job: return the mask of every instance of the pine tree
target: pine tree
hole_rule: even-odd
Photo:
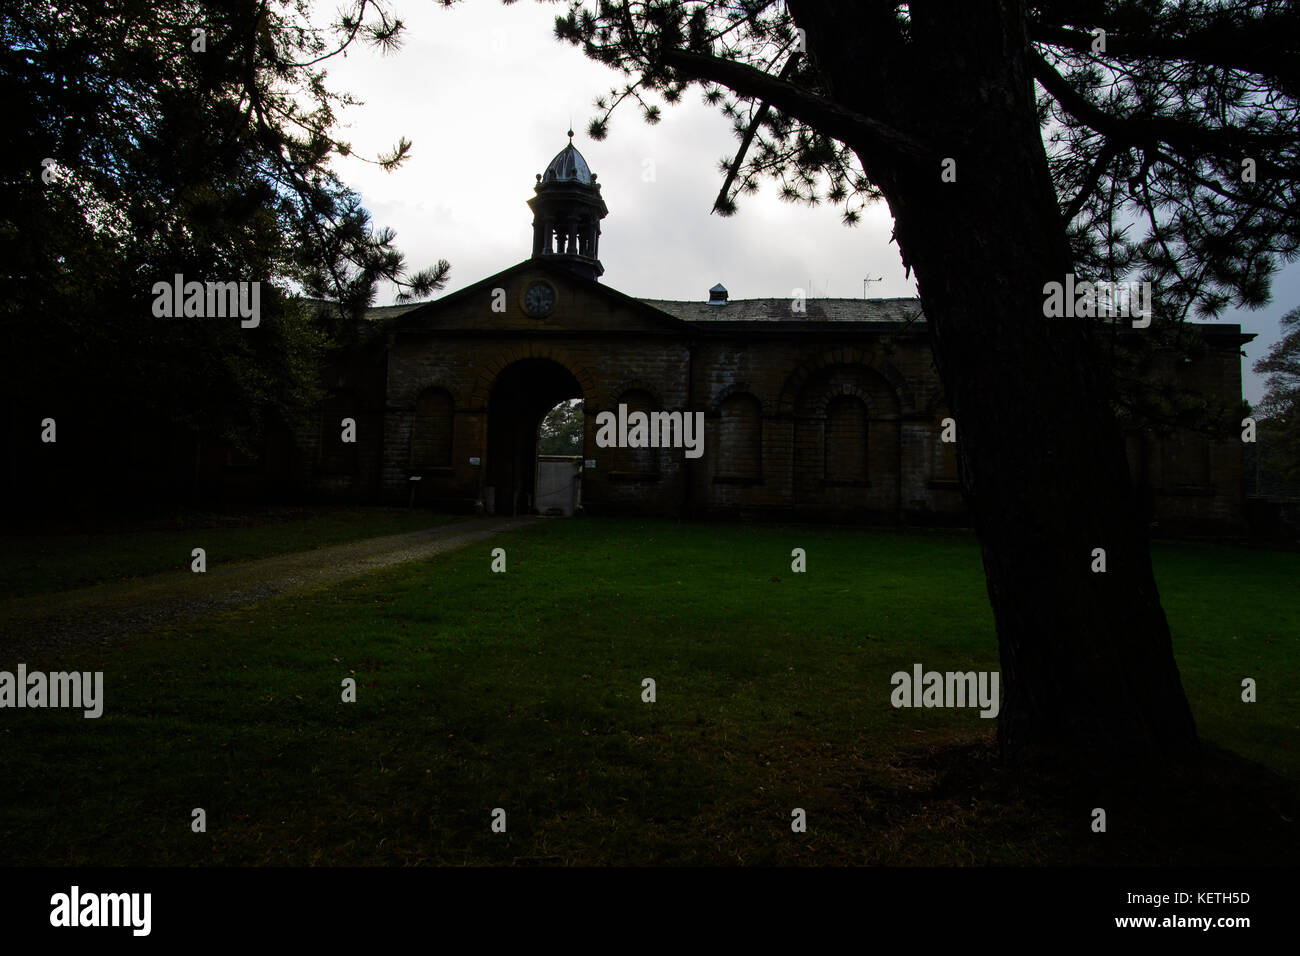
[[[38,422],[48,415],[63,419],[63,444],[76,448],[88,471],[98,461],[120,461],[131,443],[161,445],[170,431],[219,436],[246,448],[273,422],[292,424],[316,401],[320,359],[332,345],[351,343],[364,329],[359,320],[381,280],[396,282],[407,297],[426,297],[447,282],[447,262],[410,275],[391,231],[374,227],[355,193],[340,181],[329,164],[352,149],[334,135],[337,108],[352,101],[325,86],[324,63],[355,42],[395,48],[402,22],[367,0],[351,4],[332,25],[312,25],[303,6],[291,0],[193,3],[188,0],[70,0],[56,4],[17,0],[0,8],[0,90],[11,140],[0,154],[0,188],[9,200],[0,214],[0,317],[8,356],[20,356],[5,378],[7,446],[15,450],[8,479],[15,484]],[[186,280],[260,283],[262,320],[255,330],[233,321],[163,320],[152,314],[153,286],[180,273]],[[303,293],[340,303],[324,320],[293,303]],[[406,139],[376,163],[394,169],[410,154]],[[100,468],[96,482],[117,472]]]

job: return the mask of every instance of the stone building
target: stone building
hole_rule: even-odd
[[[533,510],[537,467],[537,431],[543,416],[562,399],[583,398],[587,420],[580,497],[585,513],[755,517],[874,522],[962,522],[955,445],[941,439],[946,412],[918,301],[910,299],[733,299],[718,285],[698,301],[639,300],[600,282],[599,227],[607,212],[597,177],[570,142],[537,178],[532,209],[534,233],[530,258],[427,305],[373,310],[386,331],[336,377],[304,475],[321,499],[369,500],[508,514]],[[1187,432],[1164,437],[1134,433],[1129,440],[1130,465],[1153,517],[1166,527],[1235,531],[1243,520],[1242,446],[1236,433],[1219,440]],[[600,447],[600,414],[624,412],[704,414],[703,453],[690,458],[681,447]],[[1241,401],[1239,325],[1199,325],[1207,347],[1202,358],[1177,372],[1233,405]],[[357,421],[357,442],[345,446],[336,423],[345,416]]]

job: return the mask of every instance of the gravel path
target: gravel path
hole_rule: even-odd
[[[125,632],[135,632],[265,600],[273,596],[316,589],[375,570],[440,554],[503,532],[542,522],[538,517],[474,518],[421,531],[372,538],[227,565],[209,563],[207,573],[173,572],[75,590],[20,598],[0,603],[0,647],[8,658],[61,649],[90,641],[102,641]]]

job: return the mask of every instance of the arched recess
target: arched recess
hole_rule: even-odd
[[[444,388],[431,387],[424,390],[416,397],[410,437],[409,464],[412,471],[452,467],[455,425],[455,403],[452,394]]]
[[[731,391],[718,404],[715,479],[759,479],[762,474],[762,405],[756,397],[746,391]]]
[[[758,397],[758,390],[748,381],[740,380],[732,383],[720,389],[714,397],[709,407],[710,413],[713,417],[719,414],[722,406],[732,396],[744,394],[748,395],[758,401],[760,406],[764,405],[764,400]]]
[[[659,475],[661,449],[654,447],[633,447],[629,446],[607,449],[611,462],[610,477],[649,478]],[[618,412],[619,406],[626,406],[628,416],[635,412],[641,412],[647,415],[662,410],[662,405],[655,394],[643,387],[634,387],[620,392],[613,401],[611,411]],[[647,441],[650,433],[647,428]]]
[[[889,406],[899,412],[915,410],[917,404],[912,388],[899,370],[889,360],[879,359],[860,349],[837,349],[809,358],[796,367],[786,378],[777,405],[777,415],[783,417],[795,414],[796,404],[810,382],[826,375],[836,367],[864,368],[870,375],[870,379],[880,383],[879,399],[883,401],[882,408]]]
[[[618,383],[609,393],[613,397],[609,403],[608,410],[617,412],[617,407],[623,396],[632,393],[642,393],[654,408],[658,410],[664,407],[661,392],[655,385],[642,379],[627,379]],[[598,410],[605,410],[604,405]]]
[[[344,389],[333,389],[321,402],[321,424],[318,448],[319,473],[328,476],[351,476],[358,472],[359,465],[358,446],[356,440],[359,429],[358,418],[359,403],[354,393]],[[350,420],[355,424],[351,430],[353,441],[344,441],[344,420]]]
[[[845,391],[827,400],[825,414],[824,476],[827,481],[848,482],[864,482],[868,481],[869,413],[866,403],[859,394]]]
[[[599,388],[597,380],[583,364],[577,361],[569,351],[559,346],[542,343],[527,343],[506,350],[485,364],[474,382],[469,394],[469,407],[473,409],[487,409],[495,385],[503,371],[514,363],[529,359],[543,359],[552,361],[562,367],[578,384],[589,414],[592,408],[605,402],[605,396]]]
[[[800,379],[803,385],[790,404],[794,421],[791,486],[795,505],[828,511],[897,513],[901,488],[901,402],[891,383],[875,369],[861,364],[841,363],[823,366]]]

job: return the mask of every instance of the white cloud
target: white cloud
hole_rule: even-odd
[[[773,188],[742,199],[739,214],[726,219],[709,213],[722,181],[715,162],[735,149],[729,122],[692,92],[679,106],[665,108],[659,125],[647,126],[631,103],[615,113],[607,140],[593,143],[585,134],[595,97],[608,92],[622,77],[552,37],[557,6],[546,4],[503,5],[480,0],[445,9],[427,2],[399,6],[406,29],[402,50],[386,57],[366,48],[329,61],[329,85],[366,102],[341,113],[346,141],[369,158],[389,149],[403,134],[414,141],[411,160],[391,174],[355,159],[338,161],[339,175],[360,192],[377,225],[392,227],[412,269],[445,257],[452,262],[451,292],[526,258],[531,251],[531,214],[527,206],[536,176],[565,144],[570,121],[577,145],[597,175],[610,213],[602,225],[601,252],[605,283],[631,295],[658,298],[707,298],[707,289],[721,279],[735,298],[782,296],[811,279],[818,295],[861,296],[866,275],[886,279],[870,286],[871,296],[912,295],[915,285],[904,277],[883,206],[858,228],[843,227],[834,204],[812,209],[779,202]],[[654,182],[644,181],[647,160],[653,163]]]

